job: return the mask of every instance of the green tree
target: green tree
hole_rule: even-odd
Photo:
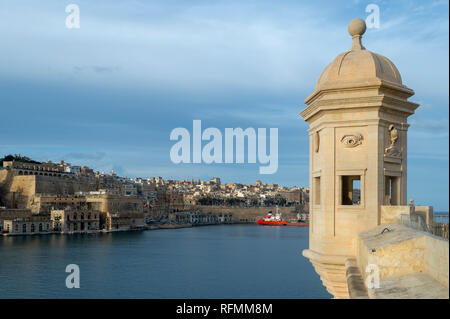
[[[6,161],[14,161],[28,163],[40,164],[40,162],[35,161],[26,156],[23,156],[19,154],[13,154],[15,155],[10,154],[8,155],[7,155],[2,158],[0,158],[0,166],[3,166],[3,162]]]

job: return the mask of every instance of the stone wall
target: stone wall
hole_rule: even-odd
[[[395,298],[399,297],[416,298],[426,298],[434,296],[448,298],[449,276],[449,241],[426,232],[416,230],[400,224],[384,224],[358,235],[358,250],[356,258],[361,274],[366,282],[368,274],[366,270],[368,266],[377,268],[379,272],[380,288],[368,289],[370,298]],[[428,285],[424,289],[426,282]]]
[[[27,209],[6,209],[0,208],[0,230],[3,229],[3,225],[5,220],[11,220],[19,218],[31,218],[32,214],[31,210]]]
[[[75,192],[79,192],[96,191],[95,185],[81,179],[76,179],[59,177],[47,176],[36,176],[36,193],[41,194],[52,194],[61,195],[74,194]]]
[[[399,205],[395,206],[391,206],[383,205],[384,206],[380,206],[381,214],[381,220],[380,224],[399,223],[400,223],[401,220],[400,216],[404,214],[409,215],[413,214],[413,206],[405,205],[406,206]]]
[[[7,200],[9,207],[14,208],[24,209],[29,207],[33,199],[35,193],[36,187],[36,176],[14,176],[10,186],[9,193]]]
[[[414,211],[413,213],[422,217],[428,226],[430,227],[434,224],[433,215],[433,207],[431,206],[414,206]]]
[[[226,214],[231,213],[233,216],[233,222],[257,222],[257,220],[265,217],[269,211],[272,211],[274,215],[276,212],[276,207],[241,207],[219,206],[214,206],[192,205],[185,208],[187,210],[197,210],[201,211],[205,213],[211,212],[212,213],[219,213]],[[287,219],[296,219],[299,210],[294,207],[279,207],[278,210],[282,215],[282,218]]]
[[[7,207],[14,208],[28,208],[32,205],[35,193],[36,194],[69,195],[81,191],[90,191],[95,190],[95,185],[84,180],[53,176],[29,175],[13,175],[8,182],[8,172],[2,169],[0,179],[3,182],[0,184],[7,188],[8,193],[6,197],[6,201]]]
[[[425,236],[425,245],[424,266],[425,272],[435,279],[443,285],[449,289],[449,241],[439,237],[433,236]]]
[[[9,170],[8,170],[1,168],[0,169],[0,185],[4,183],[6,181],[8,174]]]
[[[2,220],[18,218],[25,218],[33,216],[31,210],[27,209],[4,209],[0,208],[0,223],[1,221]]]
[[[423,233],[399,224],[393,225],[383,225],[362,233],[358,237],[358,253],[357,258],[361,273],[366,277],[366,267],[370,264],[377,265],[379,269],[380,279],[398,276],[405,275],[411,272],[417,272],[424,271],[424,261],[425,251]],[[383,232],[384,228],[389,230]]]

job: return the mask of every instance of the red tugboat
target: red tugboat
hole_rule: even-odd
[[[258,224],[260,225],[277,226],[309,226],[309,222],[305,222],[300,220],[296,222],[287,221],[281,218],[281,214],[277,213],[274,216],[271,211],[266,215],[267,216],[263,219],[258,220]]]

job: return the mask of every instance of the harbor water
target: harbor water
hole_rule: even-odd
[[[331,298],[308,260],[301,255],[301,251],[308,247],[308,227],[283,227],[248,225],[219,225],[167,230],[159,230],[88,235],[55,235],[0,237],[0,298]],[[66,288],[66,266],[70,264],[78,265],[80,270],[80,288]]]

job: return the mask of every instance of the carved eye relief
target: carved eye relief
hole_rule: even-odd
[[[360,134],[346,134],[348,135],[344,135],[341,139],[341,143],[345,145],[343,146],[347,148],[352,148],[357,147],[357,146],[362,144],[363,136]]]

